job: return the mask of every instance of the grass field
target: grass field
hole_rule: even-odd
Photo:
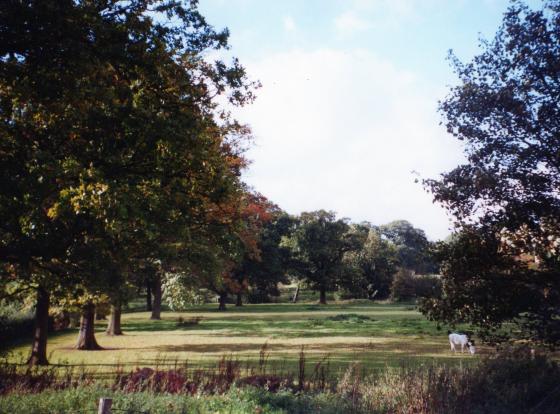
[[[264,355],[269,369],[284,371],[296,370],[302,346],[307,364],[311,365],[321,361],[329,366],[330,372],[337,373],[351,363],[358,362],[365,368],[374,369],[425,364],[469,364],[475,362],[481,353],[490,351],[479,348],[480,353],[473,357],[467,353],[454,355],[449,350],[446,329],[438,330],[435,324],[426,320],[412,305],[394,304],[344,303],[322,306],[310,304],[297,304],[246,305],[240,308],[230,306],[226,312],[218,312],[215,305],[207,305],[179,313],[163,312],[161,321],[150,321],[148,312],[123,313],[123,336],[109,337],[103,333],[105,322],[101,321],[97,327],[97,339],[104,351],[79,351],[72,349],[78,333],[74,328],[49,337],[48,353],[51,364],[83,366],[87,369],[99,372],[111,372],[120,367],[126,371],[138,367],[171,364],[187,364],[192,367],[214,366],[218,360],[225,356],[236,358],[243,364],[255,366]],[[29,343],[21,343],[10,350],[9,362],[23,362],[29,351]],[[201,317],[199,324],[188,326],[179,326],[178,317],[186,319]]]

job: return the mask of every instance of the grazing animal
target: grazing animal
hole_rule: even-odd
[[[471,341],[467,335],[465,334],[453,333],[449,333],[449,341],[451,349],[454,353],[456,350],[456,346],[460,345],[462,354],[464,351],[464,347],[467,346],[470,353],[473,355],[475,354],[475,350],[474,341]]]

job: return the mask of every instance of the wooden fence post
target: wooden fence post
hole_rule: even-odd
[[[99,402],[98,413],[99,414],[111,414],[112,412],[111,408],[112,406],[112,399],[110,398],[100,398]]]

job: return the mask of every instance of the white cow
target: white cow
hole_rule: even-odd
[[[474,341],[471,341],[466,334],[450,333],[449,336],[449,341],[451,349],[454,353],[456,350],[456,346],[459,345],[461,346],[461,352],[463,353],[465,345],[468,347],[469,352],[473,355],[475,354],[475,350]]]

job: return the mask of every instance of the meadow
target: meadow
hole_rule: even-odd
[[[96,404],[100,397],[113,398],[115,412],[196,414],[237,413],[284,414],[288,413],[357,414],[412,412],[431,414],[446,412],[461,413],[557,413],[560,408],[560,367],[545,355],[534,356],[522,348],[518,351],[498,353],[491,348],[478,345],[477,355],[452,353],[447,342],[447,329],[425,319],[412,304],[348,301],[321,306],[313,302],[229,306],[227,312],[219,312],[214,304],[207,304],[182,312],[163,312],[161,320],[150,320],[147,312],[129,310],[122,318],[124,335],[113,337],[104,334],[105,321],[97,322],[97,340],[104,349],[99,351],[78,351],[73,348],[77,335],[76,328],[52,334],[49,338],[50,367],[27,370],[24,363],[30,345],[25,341],[10,347],[7,361],[0,368],[0,412],[51,413],[96,413]]]
[[[161,320],[149,320],[149,312],[132,312],[123,314],[123,336],[105,336],[106,321],[97,321],[97,341],[105,350],[97,351],[80,351],[73,349],[77,335],[77,329],[70,329],[51,335],[48,345],[49,362],[57,367],[75,366],[100,373],[110,373],[116,370],[132,370],[137,367],[175,365],[194,367],[212,367],[223,357],[234,358],[244,366],[253,367],[266,361],[268,368],[274,371],[293,372],[297,367],[303,349],[306,365],[328,364],[330,372],[337,374],[350,364],[357,363],[369,370],[439,364],[472,364],[480,355],[491,351],[479,347],[479,353],[474,357],[468,354],[453,354],[449,349],[446,326],[438,330],[435,323],[428,321],[410,304],[359,302],[341,302],[322,306],[312,303],[293,304],[289,303],[229,306],[227,312],[218,312],[215,304],[208,304],[182,312],[163,312]],[[9,349],[9,363],[21,363],[26,360],[30,344],[24,341]]]

